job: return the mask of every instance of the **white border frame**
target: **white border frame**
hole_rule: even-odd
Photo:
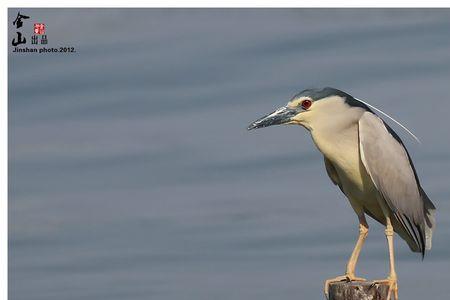
[[[348,0],[344,1],[332,0],[315,1],[307,0],[300,1],[301,3],[290,0],[267,0],[261,1],[249,0],[245,1],[233,0],[225,2],[206,0],[179,0],[149,1],[145,2],[133,0],[128,1],[82,0],[75,1],[73,0],[64,2],[52,0],[32,1],[27,1],[5,1],[0,4],[2,8],[3,29],[1,32],[1,38],[2,44],[1,53],[3,70],[0,75],[1,89],[3,95],[0,110],[0,178],[1,182],[0,187],[0,226],[0,300],[8,299],[8,204],[8,134],[7,130],[8,118],[7,114],[8,110],[8,84],[7,80],[8,70],[8,28],[7,24],[8,16],[8,8],[22,7],[31,8],[38,8],[59,7],[63,8],[72,7],[82,8],[103,7],[149,7],[196,7],[229,8],[233,7],[240,8],[248,7],[269,8],[291,8],[296,7],[329,8],[337,7],[346,8],[354,7],[363,8],[395,8],[399,7],[422,8],[428,8],[449,7],[450,3],[441,0],[417,1],[406,1],[368,0],[362,1]]]

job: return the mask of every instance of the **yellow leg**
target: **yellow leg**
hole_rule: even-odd
[[[367,236],[368,234],[368,226],[365,220],[364,216],[363,215],[363,220],[360,219],[359,230],[359,236],[357,242],[349,260],[347,265],[346,272],[347,275],[351,275],[354,277],[356,265],[359,257],[360,252]]]
[[[365,281],[365,278],[355,277],[355,270],[358,258],[363,245],[366,238],[368,234],[368,225],[365,219],[364,213],[359,216],[359,234],[357,242],[347,264],[346,271],[345,275],[340,276],[326,280],[324,284],[324,293],[328,300],[329,285],[334,282],[347,281]]]
[[[390,269],[389,276],[385,279],[378,280],[374,280],[374,284],[388,284],[389,286],[388,295],[387,299],[390,300],[392,294],[395,300],[398,300],[398,291],[397,276],[395,271],[395,267],[394,248],[393,237],[394,231],[389,217],[387,217],[386,222],[386,228],[385,233],[388,244],[389,254],[390,265]]]

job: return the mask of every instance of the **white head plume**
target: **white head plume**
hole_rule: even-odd
[[[354,97],[354,99],[361,102],[362,103],[375,110],[382,114],[394,122],[407,132],[410,135],[419,143],[421,143],[421,142],[407,127],[403,125],[392,117],[386,113],[370,104],[360,99]]]

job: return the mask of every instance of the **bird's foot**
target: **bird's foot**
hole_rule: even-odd
[[[357,277],[353,274],[345,274],[345,275],[334,277],[336,278],[333,278],[325,280],[324,287],[324,292],[326,299],[328,299],[329,293],[329,288],[330,284],[337,282],[341,282],[344,281],[349,282],[354,281],[358,281],[362,282],[367,280],[366,279],[358,277]]]
[[[389,300],[391,299],[391,294],[392,296],[393,294],[394,300],[398,300],[398,289],[397,276],[395,275],[391,275],[387,277],[389,278],[384,279],[376,280],[373,281],[372,286],[378,284],[385,284],[389,285],[389,287],[388,294],[386,299]]]

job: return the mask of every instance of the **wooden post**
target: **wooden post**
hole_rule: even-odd
[[[385,284],[374,284],[370,282],[341,282],[331,283],[329,287],[329,300],[388,300],[387,296],[389,288],[389,285]]]

